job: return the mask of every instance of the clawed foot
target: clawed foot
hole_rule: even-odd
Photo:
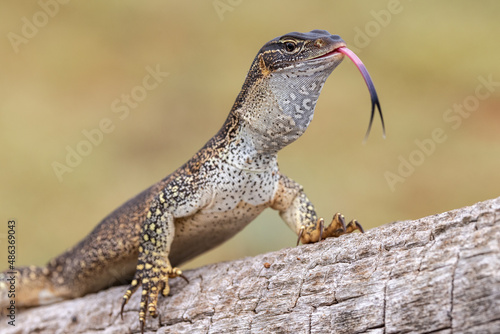
[[[183,275],[181,270],[177,268],[173,268],[169,266],[164,268],[159,267],[148,264],[138,264],[135,276],[130,285],[123,298],[120,314],[123,320],[123,311],[125,306],[133,293],[142,285],[142,292],[139,313],[139,318],[141,330],[141,333],[144,333],[146,314],[146,308],[150,315],[154,318],[158,317],[157,308],[158,296],[161,291],[162,296],[167,296],[170,290],[168,283],[168,278],[181,277],[187,281],[187,278]]]
[[[338,237],[343,234],[350,233],[358,229],[362,233],[364,233],[364,229],[358,221],[354,219],[352,220],[346,225],[344,216],[337,212],[333,217],[332,221],[328,227],[324,228],[324,219],[320,218],[314,226],[302,226],[300,229],[297,242],[298,246],[301,240],[304,243],[308,243],[320,241],[327,238],[332,237]]]

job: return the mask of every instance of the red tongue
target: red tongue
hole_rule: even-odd
[[[369,93],[370,91],[372,105],[370,121],[364,140],[366,142],[370,132],[373,121],[376,106],[378,108],[378,112],[380,116],[383,130],[383,135],[385,139],[385,127],[380,105],[377,93],[375,87],[371,78],[365,66],[356,54],[352,51],[346,47],[341,47],[335,50],[340,52],[352,60],[357,67],[361,73],[368,87]]]

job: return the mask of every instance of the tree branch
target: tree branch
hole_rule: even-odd
[[[162,333],[405,333],[500,332],[500,197],[460,209],[412,221],[395,222],[371,230],[363,234],[351,234],[309,245],[284,249],[255,257],[210,265],[186,272],[190,284],[179,278],[171,281],[171,296],[160,298],[159,309],[161,320],[148,318],[146,330]],[[16,327],[9,326],[4,318],[0,324],[1,333],[135,333],[139,332],[138,311],[140,292],[134,295],[125,309],[123,322],[119,316],[121,299],[126,287],[121,286],[73,300],[22,311],[16,315]]]

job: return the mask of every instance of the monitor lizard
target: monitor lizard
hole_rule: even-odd
[[[103,219],[85,239],[42,267],[31,266],[17,269],[15,302],[18,307],[46,304],[95,292],[125,280],[131,282],[123,298],[121,313],[130,297],[138,288],[143,287],[138,318],[143,332],[147,313],[156,317],[159,293],[165,296],[169,293],[168,279],[183,275],[176,266],[224,242],[241,230],[266,208],[277,210],[284,221],[298,236],[298,242],[311,243],[363,229],[355,219],[346,225],[342,214],[335,214],[330,225],[324,227],[324,220],[317,215],[313,205],[305,194],[301,185],[281,173],[278,167],[277,152],[300,137],[310,124],[320,92],[327,78],[344,57],[346,44],[340,37],[323,30],[314,30],[307,33],[293,32],[271,40],[260,49],[251,66],[242,88],[227,118],[219,131],[188,161],[174,172],[128,201]],[[6,276],[4,271],[0,299],[5,302]]]

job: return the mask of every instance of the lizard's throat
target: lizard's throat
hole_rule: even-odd
[[[274,153],[298,139],[306,130],[313,118],[315,107],[323,85],[334,67],[325,65],[325,68],[317,67],[312,70],[297,68],[285,71],[272,73],[259,87],[255,87],[253,94],[260,98],[249,105],[243,116],[242,132],[252,141],[256,151],[267,153]]]

